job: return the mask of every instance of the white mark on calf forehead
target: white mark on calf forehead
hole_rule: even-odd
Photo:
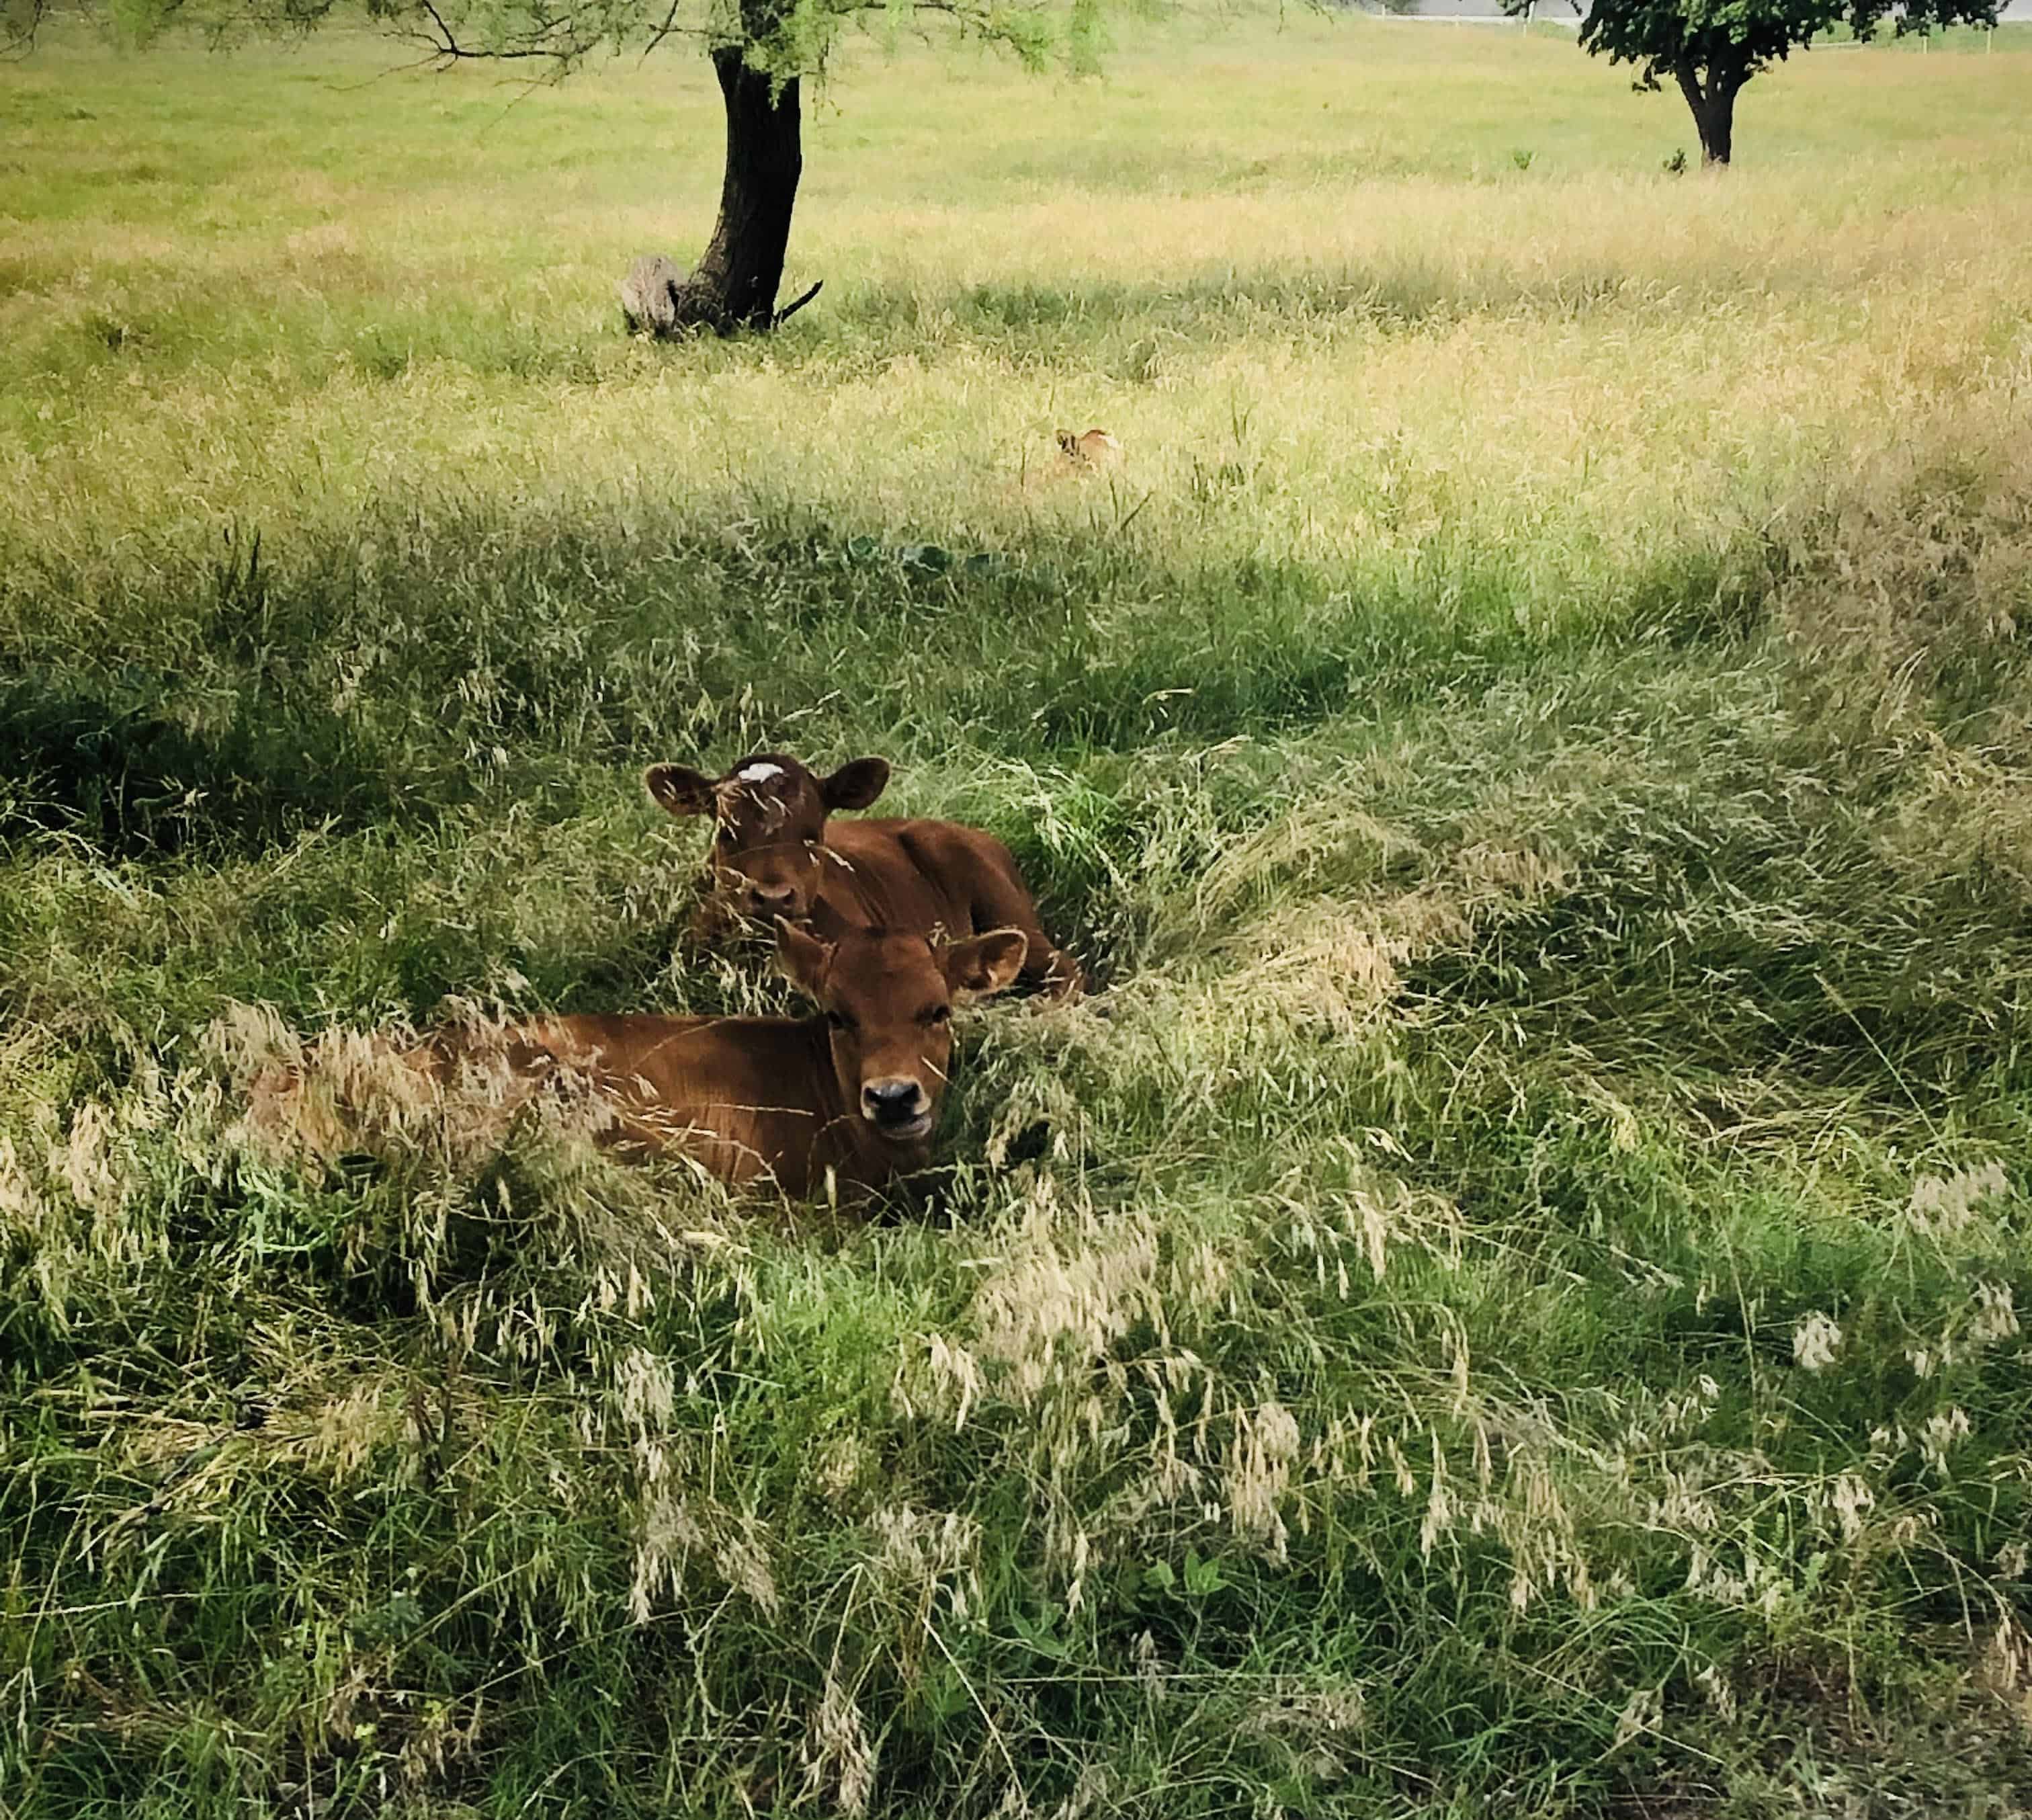
[[[734,775],[741,779],[752,783],[762,783],[786,775],[783,767],[770,762],[758,761],[740,766]]]

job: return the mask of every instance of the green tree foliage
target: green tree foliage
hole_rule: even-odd
[[[1899,36],[1956,24],[1994,24],[1998,0],[1594,0],[1578,36],[1584,50],[1637,67],[1638,88],[1656,92],[1668,77],[1677,84],[1692,111],[1706,164],[1727,164],[1731,160],[1735,100],[1743,86],[1761,70],[1844,25],[1860,39],[1870,39],[1888,20]]]
[[[741,49],[751,66],[783,79],[820,76],[842,32],[852,27],[891,35],[932,29],[1006,47],[1033,69],[1058,63],[1078,72],[1096,68],[1104,36],[1104,0],[84,0],[84,10],[99,12],[122,39],[144,44],[170,25],[196,29],[222,43],[250,34],[311,31],[331,21],[367,19],[413,40],[443,59],[481,58],[537,62],[546,73],[562,73],[596,53],[640,52],[671,40]],[[23,41],[54,7],[55,0],[0,0],[0,27]]]
[[[364,17],[421,48],[432,61],[497,60],[527,67],[534,77],[561,76],[596,54],[648,51],[674,40],[704,50],[714,64],[727,113],[725,177],[715,230],[689,276],[655,275],[656,332],[769,328],[783,319],[776,303],[802,165],[800,84],[822,74],[843,32],[854,28],[891,37],[930,32],[1005,48],[1029,68],[1089,72],[1098,65],[1108,6],[1155,13],[1164,0],[85,0],[123,39],[144,44],[170,24],[201,30],[220,43],[251,34],[309,32],[338,17]],[[29,47],[53,0],[0,0],[0,49]]]

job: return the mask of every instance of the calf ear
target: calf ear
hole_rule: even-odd
[[[883,794],[891,774],[888,761],[869,756],[848,762],[823,780],[820,790],[828,811],[864,809],[870,805]]]
[[[643,779],[651,797],[669,813],[679,817],[713,813],[715,809],[714,781],[697,769],[670,764],[659,764],[648,768]]]
[[[1028,939],[1022,931],[1005,928],[951,945],[942,950],[941,962],[950,989],[985,996],[1003,990],[1016,978],[1027,955]]]
[[[813,999],[820,999],[832,953],[831,946],[780,917],[776,918],[778,964],[786,977]]]

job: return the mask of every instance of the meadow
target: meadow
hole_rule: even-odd
[[[2019,1814],[2032,1811],[2032,1392],[2017,1302],[2032,1298],[2032,34],[1799,57],[1746,91],[1726,178],[1666,171],[1691,123],[1556,35],[1291,16],[1125,29],[1099,82],[1027,77],[986,54],[855,46],[813,107],[786,293],[825,290],[776,338],[659,347],[622,337],[613,286],[635,252],[697,248],[719,185],[717,96],[686,54],[599,65],[556,88],[411,70],[378,38],[121,54],[67,21],[0,74],[0,1815],[1205,1816]],[[703,847],[641,790],[651,760],[722,764],[760,746],[896,762],[886,807],[973,820],[1007,838],[1100,991],[970,1011],[936,1178],[868,1218],[728,1198],[678,1166],[629,1169],[537,1119],[495,1154],[420,1140],[320,1163],[278,1149],[245,1116],[253,1072],[314,1036],[483,1010],[789,1007],[789,988],[682,940]],[[1119,470],[1069,471],[1052,432],[1099,424],[1123,443]]]

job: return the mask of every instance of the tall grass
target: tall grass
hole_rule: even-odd
[[[0,345],[0,1809],[11,1814],[1221,1814],[2018,1812],[2032,1803],[2026,1379],[2032,701],[2018,629],[2032,606],[2024,56],[1809,57],[1757,82],[1726,183],[1662,174],[1680,121],[1559,40],[1303,20],[1126,49],[1097,88],[850,58],[816,124],[797,257],[827,289],[777,340],[657,350],[618,338],[611,282],[639,245],[694,244],[712,199],[710,86],[680,59],[526,93],[469,77],[386,78],[371,42],[128,62],[74,36],[3,70]],[[425,1132],[323,1164],[282,1152],[249,1114],[252,1080],[306,1037],[444,1010],[779,1006],[787,990],[681,942],[698,852],[639,792],[642,761],[769,746],[897,759],[896,804],[994,828],[1104,985],[1089,1006],[1001,1005],[971,1017],[937,1174],[868,1220],[727,1200],[679,1169],[626,1170],[535,1119],[495,1153]],[[1099,422],[1126,445],[1113,476],[1063,469],[1051,432]]]

